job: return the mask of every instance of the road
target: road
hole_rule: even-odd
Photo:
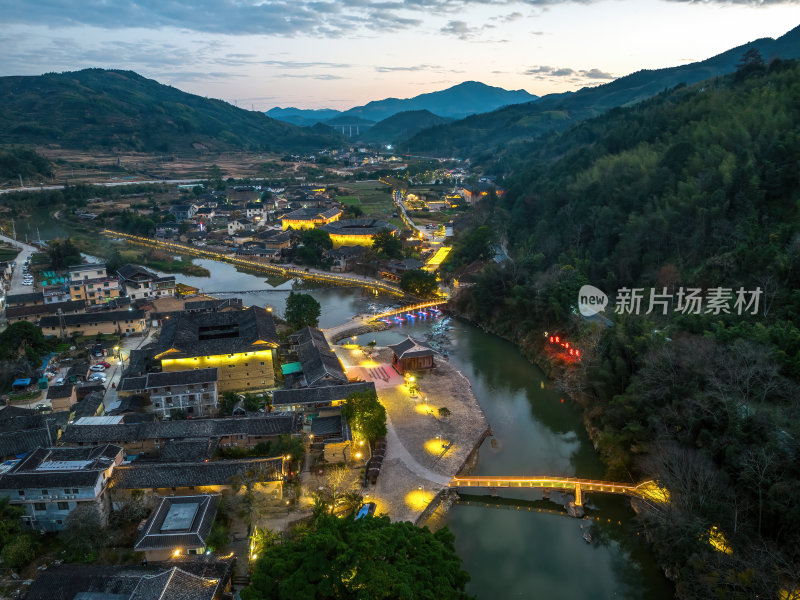
[[[34,247],[15,240],[7,236],[0,234],[0,239],[4,241],[12,244],[18,247],[22,250],[15,260],[17,264],[13,271],[11,283],[7,295],[12,295],[16,294],[29,293],[33,290],[33,286],[27,286],[23,285],[23,265],[26,259],[37,250]]]

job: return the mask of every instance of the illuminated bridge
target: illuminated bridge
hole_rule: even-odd
[[[387,317],[411,312],[418,310],[435,307],[447,303],[447,299],[440,299],[433,301],[412,305],[411,305],[377,314],[370,317],[370,320],[378,320]]]
[[[491,476],[467,476],[465,477],[454,477],[449,483],[449,487],[454,488],[532,488],[573,491],[575,495],[575,505],[581,506],[583,502],[582,497],[583,492],[598,492],[624,495],[641,498],[659,503],[669,502],[668,492],[654,481],[650,480],[637,485],[564,477],[552,477],[548,476],[534,477],[519,476],[515,477]]]
[[[106,236],[123,239],[131,243],[168,250],[174,252],[207,259],[225,262],[248,269],[279,275],[288,278],[296,278],[322,282],[335,285],[350,286],[355,286],[397,296],[407,296],[405,292],[398,287],[385,282],[371,279],[285,266],[275,265],[223,254],[217,252],[188,245],[165,241],[104,229],[102,233]]]

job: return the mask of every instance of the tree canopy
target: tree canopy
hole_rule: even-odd
[[[384,228],[372,236],[372,249],[380,256],[388,258],[401,258],[403,255],[403,248],[402,241],[397,237],[388,229]]]
[[[285,317],[286,321],[293,330],[297,330],[307,326],[313,327],[317,327],[321,311],[321,305],[314,297],[308,294],[291,292],[286,302]]]
[[[313,266],[325,266],[326,260],[324,259],[325,251],[330,250],[333,246],[332,240],[327,232],[320,229],[304,229],[300,234],[302,245],[297,248],[297,255],[301,263]]]
[[[419,528],[408,522],[392,523],[387,516],[365,517],[356,521],[351,517],[341,518],[320,514],[309,530],[302,531],[283,543],[272,545],[258,559],[249,587],[242,591],[243,600],[334,600],[465,600],[469,598],[464,590],[470,576],[461,568],[461,559],[455,552],[453,535],[445,527],[432,534],[427,527]]]
[[[80,264],[82,259],[80,251],[72,242],[69,238],[62,240],[51,240],[48,245],[47,253],[53,268],[58,269],[64,269],[70,266]]]
[[[360,437],[368,441],[373,441],[385,437],[386,433],[386,409],[379,401],[375,391],[364,391],[351,394],[346,400],[344,411],[345,416],[356,437]]]
[[[403,273],[400,278],[400,287],[405,291],[421,298],[432,298],[437,294],[438,286],[436,275],[422,270],[411,270]]]

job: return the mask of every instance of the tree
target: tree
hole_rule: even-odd
[[[393,234],[388,228],[383,228],[373,236],[372,249],[380,256],[388,258],[401,258],[403,254],[403,250],[402,241]]]
[[[293,330],[297,330],[306,326],[317,327],[321,310],[321,306],[319,302],[309,294],[291,292],[286,302],[285,317],[286,321]]]
[[[433,297],[437,294],[438,288],[437,280],[435,275],[426,271],[418,270],[411,270],[403,273],[400,279],[400,287],[405,291],[421,298],[429,298]]]
[[[64,529],[59,534],[65,545],[68,560],[90,560],[97,555],[105,540],[105,534],[101,515],[94,503],[79,503],[77,507],[66,517]]]
[[[448,417],[452,414],[450,410],[446,407],[441,407],[438,409],[438,413],[440,418],[444,418]]]
[[[317,517],[309,530],[298,534],[281,544],[267,547],[256,563],[250,586],[242,591],[243,600],[262,600],[269,597],[278,600],[352,599],[389,599],[436,598],[444,600],[467,600],[465,588],[470,576],[461,569],[461,559],[455,552],[453,535],[445,527],[432,534],[427,527],[419,528],[408,522],[392,523],[387,516],[364,518],[355,521],[352,517],[338,518],[324,514]]]
[[[386,436],[386,409],[379,401],[376,393],[371,391],[352,393],[346,400],[344,413],[355,436],[370,442]]]
[[[9,543],[5,544],[0,552],[0,557],[4,564],[13,569],[18,569],[31,562],[36,555],[37,543],[30,533],[16,535]]]
[[[320,229],[303,229],[300,235],[303,246],[298,246],[297,253],[298,257],[301,262],[312,266],[322,266],[325,264],[324,257],[325,251],[329,250],[333,247],[333,243],[328,233]]]
[[[69,238],[62,240],[51,240],[48,244],[47,253],[52,267],[56,269],[62,269],[81,263],[81,255],[80,251],[72,242]]]

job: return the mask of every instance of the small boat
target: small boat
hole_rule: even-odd
[[[583,539],[587,542],[586,543],[592,544],[592,537],[589,531],[585,530],[582,535]]]

